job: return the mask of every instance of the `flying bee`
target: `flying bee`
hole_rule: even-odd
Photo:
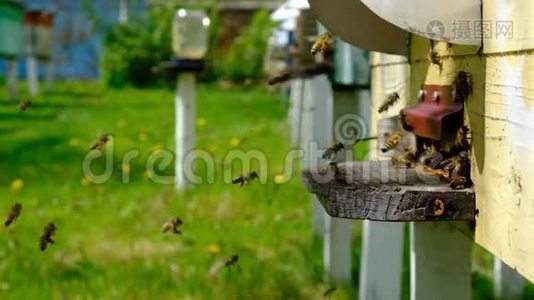
[[[416,165],[417,158],[415,150],[413,150],[406,148],[403,154],[398,155],[391,157],[391,161],[394,166],[401,167],[406,167],[410,168]]]
[[[48,244],[53,244],[56,242],[51,238],[55,235],[56,229],[56,227],[54,223],[50,222],[45,227],[41,236],[40,235],[39,244],[41,251],[44,251],[47,247]]]
[[[239,258],[237,254],[235,254],[230,257],[230,258],[225,261],[224,266],[227,267],[233,266],[237,264]]]
[[[345,148],[344,147],[343,143],[339,142],[336,143],[330,146],[326,149],[322,155],[322,158],[325,159],[330,159],[337,153],[341,150]]]
[[[268,81],[268,85],[274,85],[276,84],[285,82],[291,79],[293,75],[292,74],[290,71],[285,71],[278,75],[273,77]]]
[[[467,72],[463,71],[460,71],[457,76],[454,82],[454,84],[453,97],[455,102],[465,102],[469,96],[473,93],[472,86],[472,73]]]
[[[378,109],[378,112],[381,113],[386,111],[397,102],[399,98],[400,98],[398,93],[396,92],[393,93],[387,96],[386,100],[382,103]]]
[[[4,225],[7,227],[11,224],[15,222],[21,214],[22,206],[20,203],[15,203],[11,208],[9,213],[6,219],[5,220]]]
[[[332,42],[333,36],[330,32],[326,32],[316,38],[314,43],[311,48],[311,55],[314,56],[318,53],[322,53],[324,54],[329,51]]]
[[[381,150],[384,153],[390,150],[395,148],[399,145],[402,140],[404,134],[401,132],[395,132],[393,133],[385,133],[384,135],[385,141],[383,146]]]
[[[240,184],[240,186],[242,186],[247,183],[257,178],[258,178],[258,174],[254,171],[236,178],[232,180],[232,183],[235,184]]]
[[[455,176],[451,179],[450,184],[449,184],[452,189],[462,189],[468,186],[468,181],[466,177],[462,176]]]
[[[104,134],[91,146],[90,150],[96,150],[94,149],[101,150],[104,146],[110,139],[110,134]]]
[[[20,102],[18,106],[18,109],[21,111],[25,111],[32,106],[32,101],[30,100],[25,100],[21,102]]]
[[[165,233],[172,231],[172,233],[179,234],[181,234],[181,232],[179,229],[179,228],[183,223],[182,219],[178,217],[174,217],[164,223],[161,229],[162,232]]]
[[[331,287],[324,291],[326,292],[323,293],[323,297],[326,298],[332,295],[337,289],[335,286],[333,287]]]

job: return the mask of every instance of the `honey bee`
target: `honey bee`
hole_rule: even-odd
[[[235,254],[230,257],[230,258],[225,261],[224,266],[227,267],[233,266],[237,264],[239,258],[237,254]]]
[[[466,177],[462,176],[454,176],[451,180],[449,186],[453,189],[462,189],[468,187],[468,181]]]
[[[395,148],[399,145],[402,140],[404,134],[401,132],[395,132],[393,133],[386,133],[384,134],[385,140],[384,144],[381,150],[384,153],[390,150]]]
[[[440,71],[441,71],[442,67],[442,61],[441,57],[440,57],[438,52],[432,49],[429,54],[428,58],[431,64],[434,64],[438,66]]]
[[[273,77],[268,81],[268,85],[274,85],[276,84],[285,82],[292,78],[292,73],[287,71]]]
[[[30,100],[25,100],[19,103],[21,104],[18,105],[18,109],[21,111],[25,111],[32,106],[32,101]]]
[[[449,171],[448,170],[440,169],[435,169],[429,166],[421,165],[419,169],[420,172],[425,173],[432,176],[440,177],[444,179],[448,179],[450,175]]]
[[[470,133],[470,128],[464,125],[458,130],[456,139],[455,144],[455,148],[456,148],[461,151],[469,151],[470,149],[470,138],[471,140]]]
[[[15,203],[11,208],[9,213],[6,219],[5,220],[4,225],[7,227],[11,224],[15,222],[21,214],[22,206],[20,203]]]
[[[386,100],[382,103],[378,109],[378,112],[381,113],[386,111],[397,102],[399,98],[400,98],[398,93],[396,92],[393,93],[387,96]]]
[[[247,183],[257,178],[258,178],[258,174],[254,171],[236,178],[232,180],[232,183],[235,184],[240,184],[240,186],[242,186]]]
[[[468,151],[461,151],[459,154],[451,158],[445,160],[440,164],[444,170],[447,170],[450,174],[451,177],[459,176],[463,176],[469,179],[470,167],[470,159]]]
[[[330,146],[326,149],[322,155],[322,158],[325,159],[329,159],[331,158],[337,153],[341,150],[345,148],[344,147],[343,143],[339,142],[336,142],[336,143]]]
[[[54,223],[50,222],[45,227],[41,236],[40,235],[39,244],[41,251],[44,251],[47,247],[48,244],[53,244],[56,242],[51,238],[55,235],[56,229],[56,227]]]
[[[457,76],[454,83],[453,97],[455,102],[465,102],[469,96],[470,95],[472,94],[472,74],[468,72],[462,71],[460,71]]]
[[[394,166],[401,167],[406,167],[410,168],[416,165],[417,158],[415,150],[413,150],[406,148],[403,154],[398,155],[391,157],[391,161]]]
[[[423,152],[419,157],[418,159],[418,163],[424,165],[432,167],[437,167],[443,160],[443,154],[437,150],[435,146],[431,145],[426,147],[425,148]]]
[[[172,233],[179,234],[181,234],[181,232],[179,229],[179,228],[183,223],[182,219],[178,217],[174,217],[164,223],[161,229],[162,232],[165,233],[172,231]]]
[[[331,287],[324,291],[326,292],[323,293],[323,297],[326,298],[332,295],[337,289],[335,286],[333,287]]]
[[[106,143],[110,140],[110,134],[104,134],[91,146],[90,150],[96,150],[94,149],[101,150]]]
[[[314,43],[311,48],[311,55],[314,56],[318,53],[325,53],[329,50],[331,42],[332,42],[333,36],[330,32],[327,32],[317,37]]]

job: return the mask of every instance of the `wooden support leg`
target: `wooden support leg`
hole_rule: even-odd
[[[7,62],[7,80],[8,94],[8,98],[11,100],[16,100],[18,92],[18,74],[17,61],[14,59],[9,59]]]
[[[175,102],[175,138],[176,156],[175,163],[176,189],[184,188],[187,184],[187,178],[184,170],[189,169],[184,167],[183,163],[186,156],[194,147],[195,131],[196,106],[195,99],[195,75],[192,73],[180,73],[178,76],[177,88]]]
[[[365,220],[362,224],[362,247],[360,273],[359,294],[359,299],[365,300],[370,299],[401,299],[402,293],[402,264],[404,223],[399,223],[377,222]]]
[[[38,63],[37,58],[33,56],[29,56],[27,59],[27,75],[28,87],[30,95],[33,96],[37,95],[39,91],[38,88]]]
[[[410,226],[411,243],[410,258],[410,280],[411,292],[410,299],[415,300],[432,299],[437,300],[441,299],[445,300],[454,299],[458,300],[471,298],[471,251],[473,242],[458,231],[456,226],[448,222],[422,222],[418,223],[412,222]]]
[[[494,270],[493,268],[494,279],[495,295],[496,299],[509,300],[516,299],[520,299],[522,295],[524,286],[526,285],[526,279],[513,269],[506,265],[503,261],[496,257],[494,259]]]

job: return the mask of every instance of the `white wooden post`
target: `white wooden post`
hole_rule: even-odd
[[[37,95],[39,91],[38,82],[38,63],[37,59],[34,55],[30,54],[32,55],[28,56],[26,61],[27,67],[27,79],[29,92],[31,96],[33,96]]]
[[[403,232],[404,228],[403,224],[380,222],[363,221],[362,228],[362,246],[360,272],[359,293],[359,299],[365,300],[378,299],[400,299],[402,294],[402,262]]]
[[[352,268],[351,244],[352,246],[352,230],[353,220],[331,217],[325,214],[325,218],[324,249],[323,255],[324,265],[324,269],[326,277],[329,281],[341,283],[350,283],[352,278],[351,270]]]
[[[471,251],[473,242],[461,233],[451,222],[411,222],[410,227],[410,300],[442,299],[446,300],[453,299],[458,300],[471,298]]]
[[[194,148],[195,132],[196,102],[195,104],[195,74],[190,72],[186,72],[178,74],[177,87],[175,102],[175,140],[176,146],[175,173],[176,189],[184,188],[188,184],[184,166],[184,160],[187,154]]]
[[[494,267],[493,271],[494,277],[494,283],[495,295],[496,299],[509,300],[520,299],[527,281],[520,274],[510,267],[497,257],[494,257]]]
[[[53,60],[50,58],[45,64],[45,86],[46,92],[51,92],[53,87],[54,77],[54,69]]]
[[[321,149],[325,149],[332,141],[333,107],[333,99],[331,85],[326,75],[321,75],[303,80],[302,117],[300,132],[301,140],[301,147],[304,151],[303,168],[306,169],[314,168],[321,164],[326,164],[327,162],[321,159]],[[326,213],[314,194],[312,198],[313,222],[313,230],[315,234],[323,235],[325,229],[324,219]]]
[[[288,115],[288,121],[290,129],[290,142],[292,147],[298,147],[300,144],[300,136],[302,124],[303,94],[304,80],[299,78],[291,80],[290,91],[290,103]]]
[[[129,5],[128,0],[120,0],[119,7],[119,23],[124,24],[128,22],[129,16]]]
[[[17,61],[14,59],[8,59],[7,62],[7,78],[8,96],[10,99],[15,100],[17,96],[18,92],[18,74]]]

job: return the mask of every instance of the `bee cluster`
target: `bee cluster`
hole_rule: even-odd
[[[472,183],[470,175],[470,130],[467,126],[463,126],[458,130],[456,139],[452,147],[448,150],[436,143],[430,143],[423,146],[423,150],[418,152],[414,149],[405,148],[401,154],[396,155],[391,158],[392,165],[398,168],[414,168],[421,179],[426,182],[434,182],[438,179],[447,182],[452,189],[461,189],[471,187]],[[386,140],[381,151],[386,152],[397,148],[402,141],[402,132],[397,132],[392,134],[386,134]]]

